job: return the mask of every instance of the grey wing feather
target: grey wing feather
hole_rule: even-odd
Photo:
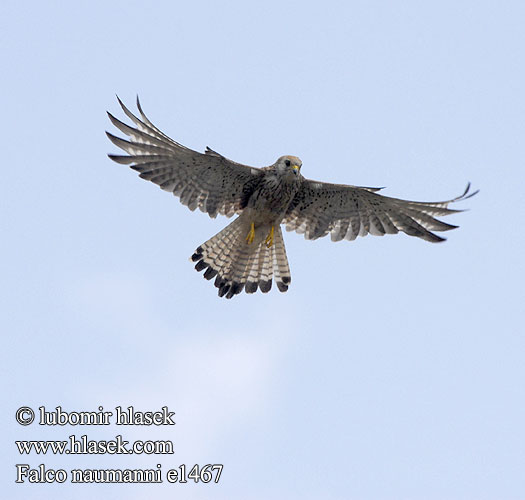
[[[318,182],[305,179],[289,207],[283,221],[287,230],[305,234],[305,239],[314,239],[325,236],[330,233],[333,241],[338,241],[343,239],[354,240],[357,236],[395,234],[401,231],[409,235],[418,237],[431,242],[439,242],[445,239],[430,231],[446,231],[458,227],[442,222],[434,217],[443,216],[462,211],[448,208],[448,204],[470,198],[478,192],[469,193],[470,182],[462,195],[448,201],[436,202],[417,202],[387,197],[376,193],[379,188],[367,188]]]
[[[145,116],[137,97],[137,107],[141,118],[134,115],[117,97],[118,101],[127,117],[133,122],[134,126],[130,126],[108,113],[110,120],[115,127],[128,136],[129,140],[125,140],[106,131],[108,138],[118,147],[125,151],[127,155],[108,155],[116,163],[127,164],[140,173],[140,177],[150,181],[179,197],[181,202],[192,210],[197,208],[213,217],[219,214],[230,216],[241,212],[251,189],[256,185],[263,174],[263,170],[234,162],[208,148],[205,153],[196,152],[176,142],[163,133]]]

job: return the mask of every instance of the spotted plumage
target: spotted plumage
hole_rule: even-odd
[[[431,231],[446,231],[457,227],[438,220],[435,216],[445,216],[460,210],[448,209],[448,204],[469,198],[478,192],[469,193],[470,183],[461,196],[444,202],[416,202],[387,197],[377,194],[380,189],[318,182],[306,179],[300,174],[301,160],[294,156],[282,156],[273,165],[263,168],[250,167],[230,160],[209,148],[203,153],[196,152],[174,141],[158,129],[144,114],[137,98],[137,107],[141,118],[135,115],[119,100],[122,109],[135,126],[129,126],[108,113],[112,124],[130,138],[125,140],[108,133],[109,140],[128,154],[108,156],[117,163],[128,164],[143,178],[174,194],[192,211],[198,208],[213,218],[219,214],[227,216],[238,215],[236,219],[216,235],[198,247],[191,258],[197,271],[203,271],[206,279],[213,280],[220,296],[230,298],[242,292],[253,293],[259,289],[264,293],[269,291],[274,280],[280,291],[285,292],[291,283],[291,276],[280,224],[285,224],[287,230],[303,233],[306,239],[314,239],[330,234],[333,241],[344,239],[352,240],[359,236],[393,234],[401,231],[434,243],[445,240]]]

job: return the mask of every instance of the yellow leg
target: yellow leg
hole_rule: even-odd
[[[254,224],[252,221],[251,226],[251,228],[246,238],[246,242],[249,244],[251,244],[253,242],[255,234]]]
[[[265,241],[266,244],[268,248],[272,247],[274,240],[274,226],[272,226],[268,235]]]

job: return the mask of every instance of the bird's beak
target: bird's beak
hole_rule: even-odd
[[[295,174],[298,174],[300,170],[301,167],[298,165],[293,165],[293,167],[292,167]]]

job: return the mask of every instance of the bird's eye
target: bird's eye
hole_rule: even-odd
[[[288,168],[291,164],[290,160],[285,160],[285,164]]]

